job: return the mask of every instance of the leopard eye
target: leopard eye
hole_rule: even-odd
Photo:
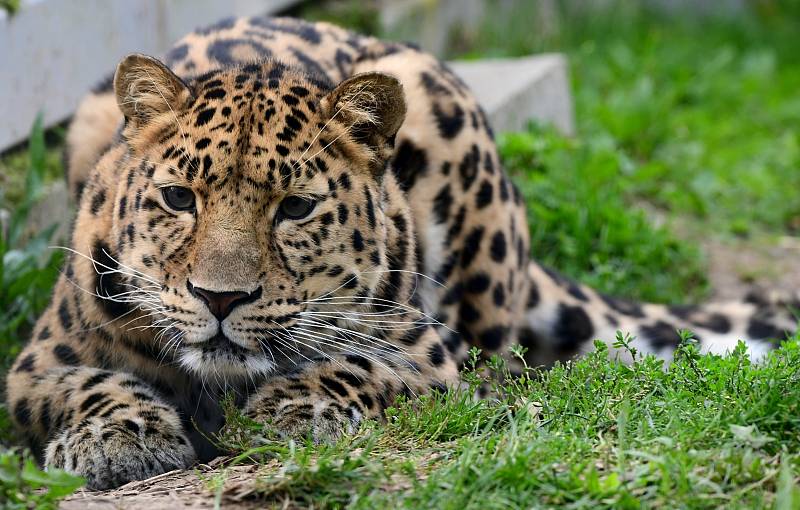
[[[313,210],[316,203],[314,200],[309,199],[296,196],[288,196],[281,203],[278,210],[278,220],[283,219],[288,219],[295,220],[300,219],[308,215]]]
[[[162,196],[166,204],[172,209],[178,211],[189,211],[194,209],[195,205],[195,196],[191,189],[178,186],[169,186],[161,189]]]

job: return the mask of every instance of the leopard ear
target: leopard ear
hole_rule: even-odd
[[[322,105],[330,119],[334,117],[348,129],[353,139],[368,146],[374,153],[375,159],[389,159],[394,142],[394,137],[405,120],[406,105],[403,87],[399,80],[392,76],[377,72],[369,72],[356,75],[342,82],[322,100]]]
[[[124,58],[118,66],[114,78],[114,87],[118,105],[128,123],[139,127],[158,115],[167,112],[180,110],[191,100],[192,94],[188,86],[166,66],[155,58],[140,54],[131,54]]]

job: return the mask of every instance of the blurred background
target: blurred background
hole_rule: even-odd
[[[800,279],[800,147],[798,137],[800,114],[800,0],[456,0],[204,1],[0,0],[0,108],[5,114],[0,136],[0,354],[4,365],[16,354],[37,314],[46,306],[62,253],[47,246],[65,245],[71,214],[63,188],[61,154],[66,123],[77,99],[128,51],[160,54],[182,33],[229,15],[250,15],[265,11],[330,21],[380,37],[412,41],[448,60],[468,60],[455,67],[469,74],[484,104],[491,103],[499,145],[506,167],[527,198],[534,256],[548,265],[610,294],[673,303],[716,297],[738,297],[753,285],[796,290]],[[525,57],[498,69],[490,59]]]

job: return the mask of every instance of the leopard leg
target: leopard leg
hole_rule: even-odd
[[[80,362],[76,347],[64,342],[55,343],[53,348],[48,349],[50,341],[33,343],[20,355],[8,378],[9,407],[17,427],[25,433],[34,444],[45,445],[44,466],[62,469],[86,478],[90,489],[105,489],[191,465],[195,457],[194,451],[185,434],[178,413],[171,407],[147,384],[131,374],[83,366],[67,366]]]
[[[279,377],[273,378],[260,387],[250,398],[244,411],[255,420],[273,427],[284,436],[296,438],[311,437],[316,443],[335,440],[347,433],[354,433],[364,419],[382,419],[386,408],[392,405],[398,395],[413,396],[426,393],[432,388],[443,389],[457,380],[457,368],[452,358],[447,356],[438,334],[431,328],[427,328],[407,351],[398,350],[379,359],[375,356],[366,357],[358,354],[340,354],[312,360]]]

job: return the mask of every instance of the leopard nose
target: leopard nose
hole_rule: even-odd
[[[187,285],[191,294],[205,303],[211,313],[221,322],[238,306],[255,301],[261,296],[262,290],[261,286],[253,292],[233,291],[218,292],[196,287],[187,281]]]

